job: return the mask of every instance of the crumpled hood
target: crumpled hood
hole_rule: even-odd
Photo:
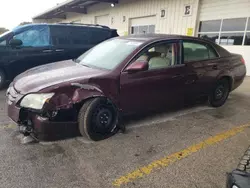
[[[104,70],[94,69],[78,64],[71,60],[67,60],[40,66],[30,69],[24,72],[16,77],[13,82],[14,88],[19,92],[23,94],[29,93],[32,92],[37,92],[41,90],[51,86],[61,84],[59,83],[88,79],[94,76],[102,75],[105,71]]]

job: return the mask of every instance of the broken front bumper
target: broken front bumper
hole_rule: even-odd
[[[43,141],[51,141],[61,139],[63,138],[75,136],[79,134],[77,122],[58,122],[50,121],[49,118],[43,117],[27,110],[25,112],[22,108],[17,107],[15,103],[13,103],[8,105],[8,116],[15,122],[20,126],[25,126],[30,128],[28,129],[33,131],[32,132],[37,139]]]
[[[231,173],[228,174],[227,181],[227,188],[249,188],[250,186],[250,146],[249,148],[245,153],[240,162],[236,170],[235,170]]]

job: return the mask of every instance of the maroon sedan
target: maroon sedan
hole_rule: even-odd
[[[9,117],[19,125],[24,134],[32,134],[41,140],[50,140],[68,131],[75,130],[92,140],[100,140],[115,134],[119,128],[118,123],[121,115],[143,112],[167,107],[203,96],[207,96],[210,106],[218,107],[224,104],[228,97],[229,93],[235,89],[243,82],[246,72],[244,61],[241,55],[233,54],[212,42],[198,38],[184,36],[164,35],[156,34],[152,35],[145,35],[120,37],[108,40],[94,47],[82,55],[76,61],[70,60],[33,68],[17,76],[7,91],[8,111]]]

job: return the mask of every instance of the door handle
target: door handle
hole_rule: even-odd
[[[176,78],[183,78],[184,76],[180,74],[178,74],[172,77],[173,78],[175,79]]]
[[[187,84],[192,84],[196,81],[194,80],[188,80],[184,83]]]
[[[46,53],[50,53],[54,50],[44,50],[41,52]]]
[[[217,70],[218,68],[218,66],[217,65],[213,65],[212,68],[213,70]]]
[[[63,52],[65,50],[63,49],[57,49],[54,51],[59,52]]]

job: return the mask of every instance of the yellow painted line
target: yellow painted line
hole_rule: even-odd
[[[132,172],[129,173],[114,180],[112,184],[119,187],[130,182],[132,182],[140,178],[142,178],[152,173],[153,171],[161,169],[167,167],[175,162],[187,157],[194,153],[195,153],[202,149],[215,144],[233,136],[241,132],[248,127],[250,127],[250,123],[248,124],[237,127],[234,128],[225,132],[209,138],[197,144],[191,146],[183,150],[164,157],[158,160],[154,161],[149,164],[145,166],[140,167]]]

